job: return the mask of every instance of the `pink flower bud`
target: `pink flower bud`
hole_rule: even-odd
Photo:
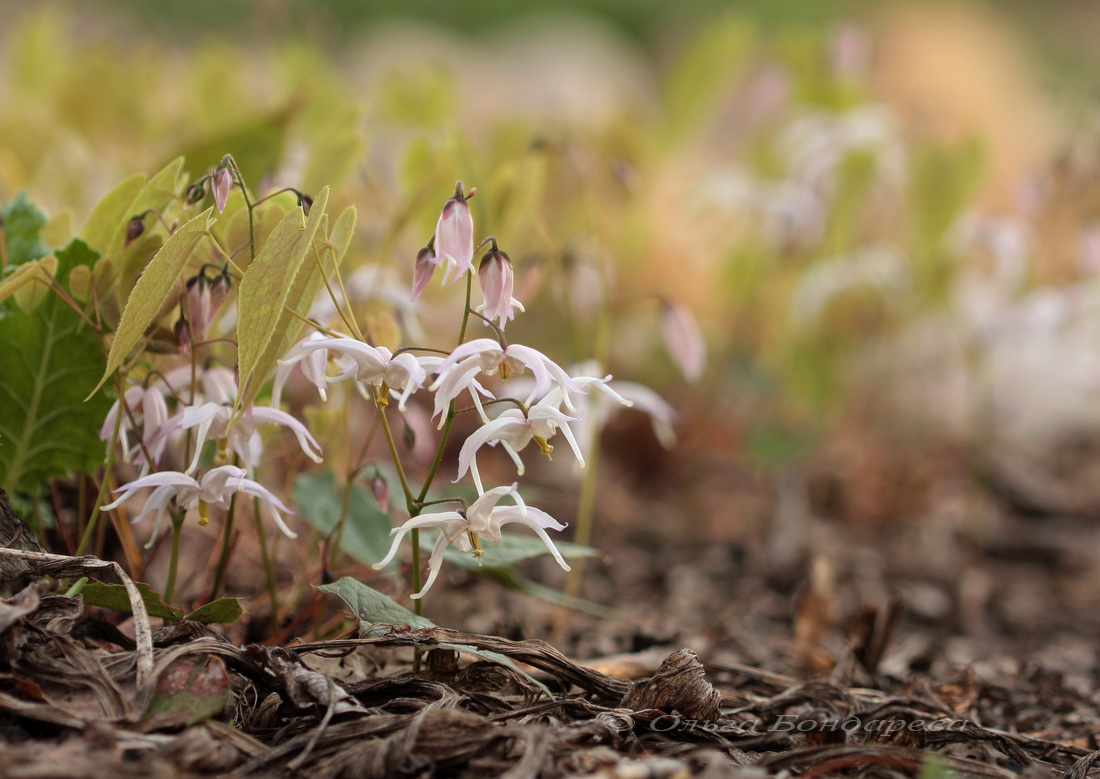
[[[494,242],[493,250],[484,255],[479,266],[478,276],[484,299],[482,314],[489,319],[498,319],[502,330],[508,320],[514,319],[514,308],[516,304],[513,299],[514,271],[509,256],[504,252],[497,249]]]
[[[232,184],[232,176],[227,166],[219,165],[213,175],[211,188],[216,207],[219,213],[223,212],[226,206],[229,192]]]
[[[370,482],[370,488],[373,495],[383,513],[388,513],[389,485],[387,481],[379,474],[375,473]]]
[[[450,278],[452,268],[457,281],[471,266],[474,252],[473,231],[473,223],[467,199],[474,194],[476,190],[471,190],[468,196],[463,194],[462,182],[457,182],[454,196],[446,201],[436,226],[434,247],[439,261],[445,263],[448,268],[446,280]]]
[[[706,361],[706,347],[698,325],[693,314],[687,309],[666,298],[662,298],[662,304],[660,327],[662,336],[670,356],[690,383],[701,377]]]
[[[439,262],[433,250],[430,242],[428,246],[419,251],[414,266],[414,277],[411,300],[417,299],[430,280]]]

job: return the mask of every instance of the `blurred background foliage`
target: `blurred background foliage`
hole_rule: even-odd
[[[770,474],[798,471],[816,511],[874,523],[928,510],[933,484],[957,484],[956,474],[1009,481],[1031,501],[1074,508],[1100,506],[1100,494],[1065,478],[1063,452],[1088,450],[1100,428],[1099,298],[1094,277],[1100,266],[1095,46],[1100,13],[1088,2],[836,2],[560,0],[528,7],[506,2],[196,2],[171,4],[102,0],[90,4],[2,3],[0,11],[0,202],[25,189],[59,221],[77,225],[109,187],[135,171],[153,172],[181,153],[195,177],[232,151],[248,179],[314,192],[331,183],[337,207],[356,202],[361,216],[351,262],[408,283],[412,262],[456,178],[479,188],[473,210],[516,261],[520,293],[546,300],[508,329],[514,339],[581,360],[597,358],[613,373],[648,383],[680,409],[681,448],[667,456],[629,418],[609,431],[611,475],[705,537],[727,538],[765,524],[775,502]],[[699,384],[686,384],[656,344],[660,294],[693,306],[709,342],[711,364]],[[1027,479],[1057,469],[1058,479],[1036,487]],[[608,339],[593,339],[603,317],[613,321]]]

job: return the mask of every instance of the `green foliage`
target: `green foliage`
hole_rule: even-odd
[[[161,594],[153,590],[150,585],[144,582],[134,582],[150,616],[172,621],[184,619],[205,624],[233,624],[245,613],[237,598],[221,598],[203,605],[188,614],[165,603]],[[133,613],[126,589],[123,585],[97,582],[93,582],[85,585],[81,591],[85,603],[126,613]]]
[[[96,433],[111,400],[103,394],[84,404],[86,389],[94,384],[102,365],[99,339],[93,329],[60,296],[50,293],[29,311],[20,310],[11,300],[0,302],[0,406],[6,410],[0,422],[0,485],[9,492],[26,491],[36,495],[42,482],[74,470],[93,470],[104,449]],[[9,264],[29,263],[50,250],[37,237],[46,220],[45,215],[24,198],[18,198],[3,208],[5,245]],[[78,239],[56,252],[55,280],[67,290],[67,279],[74,268],[93,265],[99,255]]]
[[[378,506],[374,498],[360,484],[352,483],[349,487],[347,516],[340,537],[340,548],[354,559],[366,565],[372,565],[385,557],[390,545],[391,520]],[[320,532],[327,535],[333,532],[341,514],[342,497],[337,491],[334,476],[329,470],[297,475],[294,482],[294,500],[302,518]]]
[[[385,595],[349,577],[344,577],[335,583],[318,586],[318,590],[339,596],[351,609],[358,619],[361,637],[368,638],[384,635],[388,626],[407,626],[411,628],[431,628],[436,626],[433,622],[406,609]],[[510,658],[498,653],[463,644],[439,643],[422,648],[441,648],[469,654],[503,665],[525,678],[550,696],[549,689],[518,667]]]
[[[237,622],[244,613],[239,600],[235,598],[221,598],[203,605],[188,614],[186,619],[206,624],[214,623],[228,625]]]
[[[247,408],[254,401],[277,361],[286,351],[286,342],[293,339],[288,334],[293,322],[297,321],[287,308],[303,314],[314,299],[305,297],[308,290],[317,286],[312,282],[319,270],[310,254],[315,251],[319,256],[323,248],[312,243],[323,223],[327,224],[328,188],[317,195],[307,219],[300,208],[291,210],[278,225],[246,271],[238,290],[239,315],[237,328],[240,386],[237,401],[237,408]],[[293,323],[295,332],[301,327]]]
[[[352,610],[359,622],[361,635],[368,637],[374,634],[372,625],[407,625],[413,628],[435,627],[433,622],[401,606],[387,596],[349,577],[344,577],[330,584],[318,586],[318,590],[339,596]]]
[[[535,537],[517,535],[513,533],[502,535],[500,542],[484,543],[482,547],[483,555],[478,559],[468,553],[464,553],[453,547],[448,547],[444,555],[447,562],[472,572],[495,574],[497,569],[506,570],[527,559],[548,555],[549,551],[544,543]],[[567,542],[556,542],[555,546],[566,560],[599,556],[597,550]],[[424,532],[421,536],[421,547],[430,550],[434,545],[435,538],[429,538],[430,534]]]
[[[41,240],[39,234],[47,222],[47,217],[38,207],[33,204],[25,192],[20,192],[0,210],[2,221],[7,261],[9,265],[18,266],[31,260],[43,257],[51,250]]]
[[[145,268],[130,294],[125,307],[109,353],[105,371],[93,390],[93,395],[117,368],[121,366],[130,352],[138,343],[150,325],[154,323],[165,304],[176,290],[184,268],[208,230],[211,219],[211,209],[207,209],[174,232]]]
[[[92,582],[85,585],[81,592],[85,604],[127,613],[133,613],[126,587],[120,584]],[[142,582],[134,582],[147,609],[149,616],[162,618],[168,620],[178,620],[183,616],[183,612],[165,603],[160,593],[153,591],[149,584]]]

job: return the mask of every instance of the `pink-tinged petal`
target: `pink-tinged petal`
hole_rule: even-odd
[[[235,373],[231,370],[224,368],[209,368],[202,373],[201,382],[204,397],[206,401],[224,405],[232,405],[236,398],[237,392],[237,385]]]
[[[149,541],[145,544],[145,549],[151,549],[158,539],[164,516],[173,498],[177,497],[176,487],[170,486],[161,486],[154,490],[150,495],[140,513],[131,520],[131,524],[136,524],[151,512],[155,512],[154,524]]]
[[[452,366],[470,356],[477,355],[485,362],[484,358],[487,354],[489,364],[498,364],[505,354],[495,339],[483,338],[473,340],[460,345],[454,350],[440,363],[435,372],[441,375]]]
[[[465,520],[458,512],[450,511],[423,514],[407,521],[402,525],[390,531],[394,538],[390,550],[382,560],[372,566],[375,570],[379,570],[389,564],[396,555],[397,551],[404,536],[413,529],[428,527],[434,527],[445,528],[448,523],[457,522],[464,524]]]
[[[124,485],[113,492],[117,493],[125,493],[119,498],[110,504],[103,506],[101,510],[112,510],[129,498],[140,489],[151,487],[172,486],[178,489],[190,487],[197,491],[199,487],[199,483],[187,474],[173,471],[165,471],[146,476]]]
[[[433,386],[435,390],[435,401],[433,417],[440,417],[439,427],[443,427],[444,421],[443,417],[449,403],[465,390],[477,391],[472,389],[472,385],[476,384],[474,378],[481,369],[479,362],[475,358],[449,369]]]
[[[677,439],[674,427],[676,417],[676,413],[672,406],[651,389],[643,385],[631,382],[615,382],[615,388],[621,397],[636,410],[648,415],[655,435],[663,447],[671,449],[675,447]]]
[[[526,515],[516,507],[505,507],[497,509],[494,513],[494,518],[499,526],[514,523],[524,524],[535,532],[544,543],[554,558],[565,571],[571,570],[544,528],[561,530],[566,527],[548,514],[536,508],[530,507],[526,508]]]
[[[434,239],[434,248],[439,261],[448,265],[444,281],[450,280],[453,269],[455,279],[459,278],[472,266],[474,246],[473,237],[473,222],[468,204],[460,183],[456,187],[455,196],[446,201],[437,223]]]
[[[524,448],[531,440],[531,431],[521,412],[516,409],[509,409],[496,419],[482,426],[467,438],[459,452],[459,469],[455,482],[461,479],[475,461],[477,450],[491,441],[506,440],[517,450]]]
[[[289,428],[293,432],[305,454],[316,463],[322,463],[321,447],[301,421],[291,415],[278,409],[259,407],[254,407],[245,413],[256,424],[268,423],[279,424]]]
[[[280,510],[287,513],[293,513],[291,509],[285,506],[277,497],[264,487],[255,481],[246,478],[234,479],[229,484],[235,484],[238,491],[261,499],[267,506],[277,527],[287,538],[296,539],[298,535],[288,527],[280,514]]]
[[[116,400],[109,410],[99,433],[100,440],[108,441],[112,437],[117,417],[120,411],[123,415],[120,430],[126,430],[129,426],[129,416],[121,409],[119,400]],[[141,385],[128,388],[124,394],[123,398],[127,407],[133,411],[138,407],[147,391]]]
[[[412,290],[410,300],[416,300],[428,284],[440,261],[430,247],[424,247],[418,254],[414,264],[414,274]]]
[[[502,330],[508,320],[514,318],[513,303],[514,270],[507,253],[495,249],[482,257],[478,272],[479,283],[482,290],[484,300],[481,313],[490,320],[498,319]]]
[[[227,167],[219,166],[215,171],[212,178],[211,189],[217,210],[220,215],[223,212],[226,206],[232,182],[232,177],[230,172]]]
[[[190,406],[183,409],[180,425],[181,429],[187,429],[197,426],[197,431],[194,456],[185,473],[193,473],[198,467],[204,445],[211,438],[224,438],[227,432],[226,428],[231,410],[227,407],[208,401],[200,406]],[[211,428],[215,428],[212,435]]]
[[[233,494],[238,491],[237,486],[239,481],[247,475],[247,471],[243,468],[231,465],[224,465],[212,469],[206,472],[201,481],[201,498],[207,503],[227,507]]]
[[[689,382],[694,382],[702,375],[706,360],[706,347],[701,332],[693,314],[687,309],[667,299],[662,299],[660,327],[662,336],[669,354]]]
[[[325,349],[345,354],[352,359],[357,367],[357,380],[373,384],[381,383],[389,362],[388,355],[376,348],[355,339],[347,338],[312,340],[302,344],[303,350]]]
[[[441,569],[446,549],[448,545],[448,538],[445,533],[440,533],[439,537],[436,541],[429,559],[428,564],[429,573],[427,579],[420,591],[410,596],[413,600],[422,598],[435,582]]]

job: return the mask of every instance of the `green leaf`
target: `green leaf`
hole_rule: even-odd
[[[127,613],[133,613],[126,589],[124,585],[94,582],[85,585],[82,592],[85,603]],[[183,612],[167,605],[160,594],[152,590],[149,584],[142,582],[134,582],[150,616],[176,620],[183,616]]]
[[[206,624],[214,623],[228,625],[235,623],[245,613],[237,598],[222,598],[203,605],[187,615],[186,619]]]
[[[356,560],[367,565],[372,565],[385,557],[390,545],[391,520],[380,509],[373,497],[361,485],[353,483],[350,487],[347,519],[340,536],[340,548]],[[327,535],[333,531],[341,513],[342,495],[337,492],[334,475],[328,470],[299,475],[294,482],[294,500],[301,517],[320,532]]]
[[[115,284],[115,300],[119,307],[123,306],[149,256],[159,249],[165,240],[160,233],[152,231],[151,226],[157,219],[151,212],[146,217],[147,232],[138,239],[127,244],[127,230],[132,217],[151,211],[170,221],[169,209],[177,202],[185,174],[183,170],[184,158],[178,157],[146,181],[130,203],[119,211],[122,215],[113,230],[103,255],[109,262],[110,276],[102,281]]]
[[[178,229],[149,263],[133,288],[129,296],[110,350],[105,371],[93,390],[92,395],[125,360],[131,349],[140,341],[146,330],[154,321],[173,291],[187,261],[195,250],[197,243],[205,234],[210,222],[212,208],[208,209]]]
[[[299,339],[299,335],[305,324],[289,312],[294,311],[305,317],[322,289],[326,277],[332,284],[336,272],[348,249],[354,234],[357,212],[353,206],[348,206],[337,219],[330,234],[324,240],[319,234],[314,240],[310,250],[287,297],[279,324],[276,329],[276,336],[260,362],[271,361],[266,373],[270,373],[278,359],[285,355]],[[323,234],[327,225],[323,221],[319,232]],[[327,195],[327,188],[321,192]]]
[[[97,251],[105,252],[119,224],[127,221],[134,215],[128,211],[147,179],[143,174],[135,174],[120,182],[98,201],[86,219],[79,235],[84,242]]]
[[[31,283],[42,285],[47,284],[53,276],[51,266],[56,266],[56,258],[42,257],[14,267],[13,271],[0,282],[0,301],[4,300]]]
[[[433,622],[403,607],[387,596],[350,577],[344,577],[334,583],[318,586],[318,590],[339,596],[352,609],[360,623],[360,632],[365,636],[370,634],[370,625],[381,624],[400,626],[407,625],[412,628],[421,628],[436,627]]]
[[[73,470],[91,471],[103,457],[103,444],[96,435],[111,401],[104,393],[84,404],[85,388],[94,383],[103,365],[98,337],[82,318],[55,294],[49,294],[32,312],[22,312],[8,302],[0,303],[0,407],[5,410],[0,416],[0,485],[10,493],[18,490],[37,493],[40,483]],[[57,279],[66,280],[74,267],[92,265],[98,256],[79,239],[57,252]]]
[[[47,222],[47,217],[27,196],[25,192],[19,192],[14,199],[4,205],[0,212],[2,221],[7,261],[9,265],[19,265],[45,256],[50,253],[50,249],[40,238],[40,232]]]
[[[307,220],[300,208],[292,209],[281,221],[246,271],[238,289],[239,312],[237,329],[239,385],[237,408],[246,408],[252,404],[283,351],[282,346],[292,321],[298,322],[284,307],[297,310],[315,267],[311,257],[306,261],[318,230],[325,219],[329,191],[326,187],[316,197]],[[294,324],[295,332],[300,325]]]
[[[445,553],[446,562],[470,571],[493,569],[507,569],[524,560],[550,554],[549,550],[541,540],[536,537],[519,536],[514,534],[502,535],[500,542],[484,542],[482,546],[483,554],[479,559],[449,546]],[[598,550],[566,542],[555,542],[556,547],[565,559],[573,559],[598,556]],[[421,537],[421,548],[430,550],[434,545],[435,539],[422,532]]]
[[[385,595],[349,577],[345,577],[336,582],[318,587],[321,591],[339,595],[356,614],[360,623],[360,635],[365,638],[385,635],[386,631],[378,625],[400,626],[407,625],[412,629],[437,627],[433,622],[406,609]],[[426,649],[442,648],[470,654],[505,666],[527,679],[551,697],[549,690],[542,684],[521,669],[507,656],[470,645],[447,643],[423,644]]]

